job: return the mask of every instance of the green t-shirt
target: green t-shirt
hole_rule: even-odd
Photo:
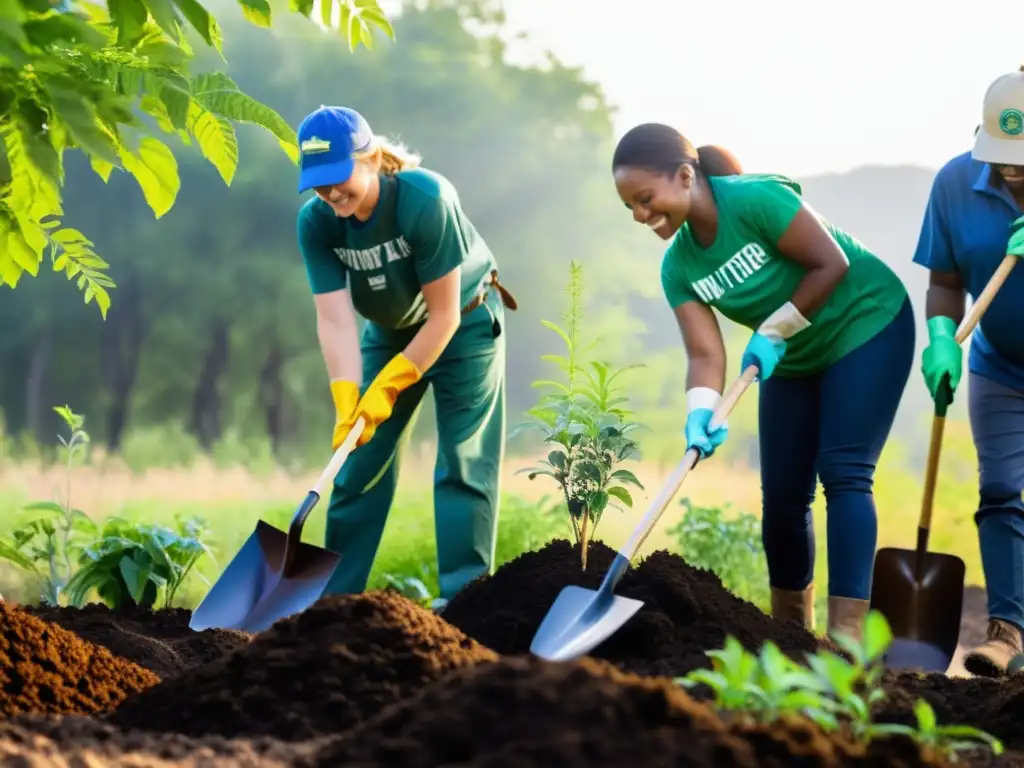
[[[801,207],[800,185],[780,175],[747,174],[709,178],[718,210],[717,237],[709,249],[701,247],[686,224],[677,233],[662,258],[661,281],[666,298],[673,309],[689,301],[698,301],[716,308],[728,319],[753,330],[791,298],[806,269],[780,253],[776,245]],[[898,313],[908,293],[896,274],[854,237],[822,220],[848,258],[850,268],[824,305],[809,318],[811,325],[788,340],[786,353],[775,371],[783,375],[804,375],[821,371],[880,332]]]
[[[484,279],[495,266],[493,254],[462,210],[457,192],[449,181],[433,171],[417,168],[399,172],[395,176],[380,175],[380,198],[369,221],[338,217],[326,203],[314,196],[304,204],[298,215],[297,228],[299,246],[313,294],[321,294],[349,288],[356,311],[371,322],[389,329],[405,329],[425,321],[427,312],[421,286],[442,277],[454,269],[461,269],[461,306],[465,306],[482,288]]]

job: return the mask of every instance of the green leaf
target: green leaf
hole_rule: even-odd
[[[935,731],[937,725],[937,721],[935,713],[929,702],[922,698],[917,700],[913,710],[917,720],[919,730],[925,733],[930,733]]]
[[[164,143],[153,137],[147,136],[140,141],[138,150],[134,152],[126,148],[122,148],[121,159],[124,167],[134,176],[142,191],[148,204],[158,219],[168,212],[174,204],[180,185],[176,160],[172,152]]]
[[[238,166],[238,145],[234,127],[227,119],[216,115],[203,107],[194,100],[189,108],[187,125],[188,129],[196,139],[203,155],[217,170],[226,184],[230,186]]]
[[[239,0],[244,17],[252,23],[260,27],[269,28],[272,26],[272,14],[271,7],[268,0]],[[329,10],[331,6],[330,0],[322,0],[322,6]]]
[[[137,40],[141,35],[143,26],[147,20],[147,7],[139,0],[108,0],[107,4],[109,9],[111,18],[118,33],[118,42],[126,46]]]
[[[172,0],[144,0],[145,5],[156,24],[164,31],[171,40],[178,42],[180,35],[179,19]]]
[[[643,490],[644,487],[635,475],[631,471],[624,469],[618,469],[610,475],[609,480],[617,480],[620,482],[631,484]]]
[[[36,566],[34,562],[8,543],[4,541],[0,541],[0,558],[8,561],[27,571],[38,573]]]
[[[104,181],[104,183],[108,182],[111,174],[115,166],[99,157],[94,156],[90,156],[90,164],[95,173]]]
[[[22,509],[25,511],[39,511],[64,516],[64,508],[59,504],[52,501],[38,501],[25,505]]]
[[[863,631],[863,648],[866,659],[871,660],[880,658],[893,639],[892,633],[888,623],[882,613],[878,611],[871,611],[865,616]]]
[[[218,23],[205,7],[195,0],[175,0],[177,6],[185,17],[201,36],[206,43],[212,47],[223,57],[223,40],[222,31]]]
[[[623,502],[627,507],[632,507],[633,501],[631,494],[624,487],[616,486],[608,489],[607,493],[611,496]]]
[[[234,122],[248,123],[265,129],[278,139],[279,143],[294,163],[298,162],[299,154],[296,134],[289,124],[276,111],[238,90],[237,86],[232,79],[223,73],[216,72],[198,76],[192,79],[192,93],[194,101],[214,114],[228,119]]]
[[[548,455],[548,462],[557,469],[565,471],[567,457],[565,453],[561,451],[556,450],[550,452]]]
[[[142,602],[143,594],[149,575],[148,569],[141,567],[130,555],[126,554],[119,560],[119,569],[122,577],[131,597],[137,604]]]

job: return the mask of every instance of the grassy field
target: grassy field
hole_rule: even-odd
[[[177,515],[199,515],[209,522],[213,536],[208,541],[218,560],[202,562],[201,573],[211,581],[249,534],[259,518],[282,527],[317,475],[288,476],[283,471],[255,471],[199,459],[186,468],[154,468],[134,472],[119,460],[105,460],[94,453],[88,465],[75,467],[71,475],[71,504],[98,520],[114,514],[141,522],[172,523]],[[433,465],[433,447],[423,445],[408,455],[403,466],[401,487],[386,529],[371,580],[371,586],[382,586],[386,574],[419,577],[434,590],[434,533],[429,486]],[[976,499],[976,466],[965,423],[950,421],[947,431],[934,520],[932,548],[960,555],[967,563],[968,583],[983,583],[973,516]],[[668,532],[684,515],[683,499],[705,510],[726,507],[726,517],[743,512],[760,515],[760,486],[755,469],[713,460],[699,466],[690,476],[644,547],[645,552],[665,548],[681,553],[680,541]],[[531,461],[516,457],[506,462],[498,550],[499,563],[537,546],[554,536],[569,536],[569,528],[563,515],[541,513],[543,497],[556,501],[549,478],[530,479],[514,472]],[[879,545],[913,546],[921,493],[921,479],[904,468],[904,451],[894,442],[884,454],[876,481],[876,500],[879,511]],[[22,508],[28,501],[61,498],[66,489],[66,467],[39,462],[7,460],[0,467],[0,536],[8,536],[23,516]],[[627,515],[609,509],[598,528],[597,537],[615,548],[623,544],[672,467],[648,462],[632,467],[647,488]],[[0,562],[0,592],[13,599],[34,600],[33,586],[17,568]],[[820,489],[815,509],[819,556],[817,568],[822,603],[828,574],[823,556],[825,503]],[[207,589],[200,579],[190,579],[176,602],[193,606]],[[323,541],[323,506],[311,516],[304,539],[315,542]],[[719,552],[704,555],[712,560],[724,556]]]

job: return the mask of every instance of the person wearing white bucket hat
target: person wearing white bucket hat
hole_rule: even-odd
[[[954,393],[962,376],[962,351],[954,336],[964,314],[966,294],[975,300],[1007,254],[1024,257],[1024,66],[1020,71],[999,76],[986,91],[973,149],[950,160],[936,175],[928,202],[914,260],[931,271],[926,306],[929,342],[922,356],[922,373],[932,398],[945,377]],[[1012,271],[974,331],[969,354],[969,416],[979,464],[979,504],[975,515],[988,599],[989,624],[986,642],[966,654],[963,663],[969,673],[990,677],[1005,676],[1010,659],[1022,652],[1024,625],[1024,357],[1024,268]]]

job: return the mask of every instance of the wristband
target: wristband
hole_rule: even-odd
[[[757,332],[765,336],[773,336],[779,339],[786,340],[809,327],[810,323],[791,302],[786,302],[768,317],[758,328]]]
[[[692,413],[694,410],[703,409],[714,410],[721,400],[721,394],[712,388],[704,387],[695,387],[687,391],[686,397],[688,413]]]

